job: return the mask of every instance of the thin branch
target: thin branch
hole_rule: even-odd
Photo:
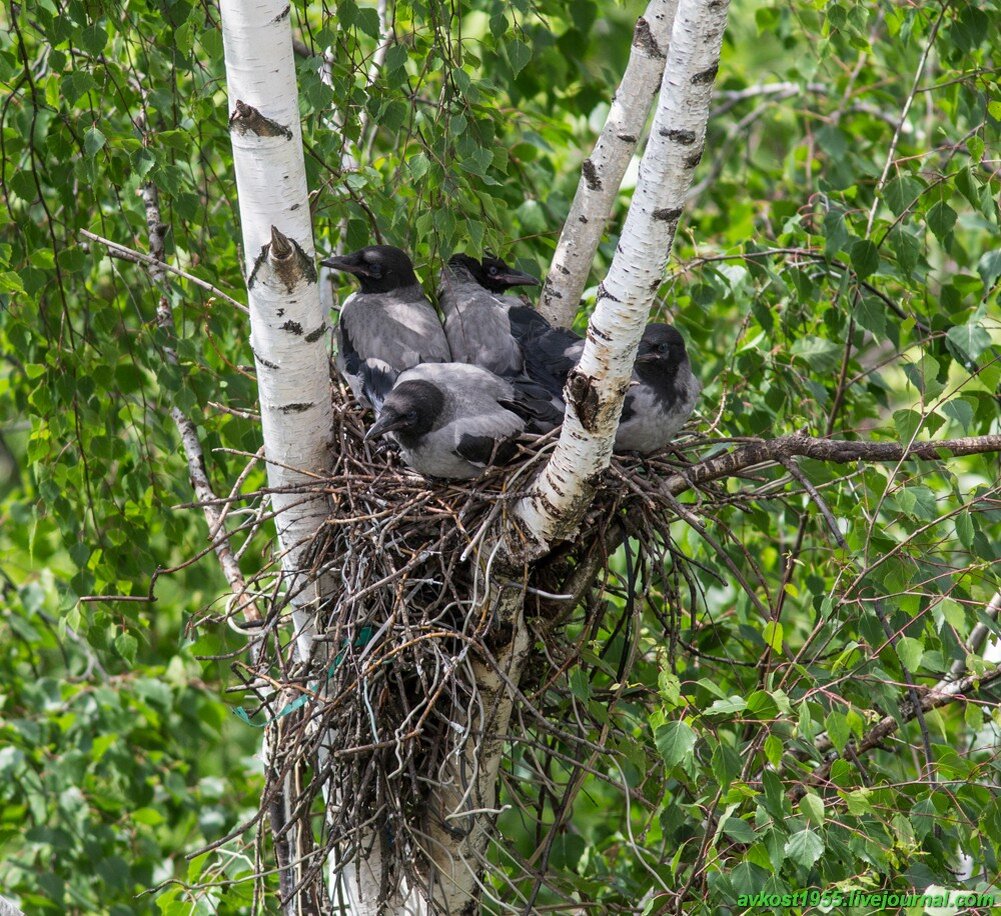
[[[200,278],[173,266],[158,258],[148,255],[102,237],[82,228],[80,234],[107,247],[109,256],[133,262],[148,265],[152,270],[166,271],[181,277],[210,292],[224,300],[246,314],[250,312],[247,307],[215,286]]]
[[[949,5],[949,0],[944,1],[922,52],[912,86],[906,100],[888,150],[883,170],[874,191],[874,196],[867,223],[865,237],[868,238],[871,233],[880,201],[880,196],[888,178],[902,131],[912,104],[917,93],[927,60],[936,39],[938,31]]]
[[[589,157],[582,163],[582,173],[569,214],[566,218],[538,306],[543,315],[554,324],[568,326],[573,322],[595,255],[624,176],[646,122],[663,76],[668,45],[678,0],[651,0],[635,27],[629,61],[613,100],[604,126]]]
[[[894,442],[851,441],[792,435],[754,442],[722,455],[705,460],[687,468],[685,474],[672,475],[662,483],[662,490],[675,496],[687,490],[725,477],[736,476],[750,468],[773,463],[782,463],[784,459],[800,456],[836,463],[848,463],[857,461],[894,462],[913,459],[936,460],[945,457],[1001,452],[1001,434],[927,442],[917,442],[906,445]]]
[[[529,495],[516,505],[515,513],[532,543],[524,550],[528,558],[544,554],[552,543],[571,537],[592,500],[596,482],[609,464],[616,432],[637,349],[664,272],[695,168],[702,155],[709,108],[729,6],[727,0],[679,0],[658,103],[641,164],[640,175],[610,269],[599,289],[582,356],[568,383],[566,415],[557,447]]]
[[[180,434],[187,463],[190,482],[198,500],[204,503],[203,509],[212,537],[221,530],[224,520],[223,512],[212,503],[216,497],[209,481],[202,448],[195,423],[176,406],[170,409],[171,416]],[[152,256],[141,256],[144,263],[148,264],[151,278],[156,286],[162,289],[169,265],[165,264],[165,239],[167,226],[161,222],[157,187],[151,183],[142,187],[151,252]],[[261,623],[264,618],[254,599],[249,596],[246,583],[231,549],[228,539],[224,537],[215,540],[214,549],[223,572],[235,596],[233,605],[249,623]],[[171,307],[166,295],[162,291],[156,306],[157,322],[172,342],[177,338]],[[175,349],[169,345],[164,348],[167,361],[176,365],[178,361]],[[89,236],[103,243],[118,246],[85,232]]]

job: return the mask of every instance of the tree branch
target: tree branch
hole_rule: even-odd
[[[179,432],[188,468],[189,479],[197,499],[201,504],[214,544],[215,553],[234,597],[232,609],[249,622],[259,624],[264,618],[253,597],[248,595],[246,583],[227,538],[218,536],[224,524],[226,506],[221,507],[216,504],[216,496],[209,481],[203,451],[195,422],[176,406],[170,409],[171,417]],[[146,261],[151,279],[161,291],[156,306],[157,323],[171,341],[176,340],[176,331],[171,307],[167,295],[163,291],[169,266],[165,262],[165,241],[167,226],[161,221],[157,186],[149,182],[142,187],[151,256]],[[166,360],[175,365],[179,364],[174,346],[164,346]],[[114,244],[87,233],[90,237],[109,245]]]
[[[515,513],[533,544],[516,552],[539,557],[552,543],[572,536],[591,501],[601,473],[607,468],[637,349],[665,269],[692,175],[701,157],[710,102],[728,10],[728,0],[681,0],[677,8],[663,81],[649,139],[641,161],[640,174],[613,262],[599,292],[582,357],[568,382],[566,415],[555,451],[529,495],[517,504]]]
[[[606,121],[591,154],[582,164],[582,173],[572,205],[563,227],[538,306],[541,313],[553,324],[569,327],[575,317],[591,266],[622,181],[646,122],[652,102],[661,84],[670,36],[678,0],[651,0],[635,27],[629,61],[608,113]]]
[[[1001,434],[928,442],[917,442],[907,445],[895,442],[849,441],[794,435],[768,440],[755,440],[731,452],[702,461],[686,469],[685,474],[674,475],[664,480],[661,486],[663,491],[675,496],[687,490],[725,477],[734,476],[748,469],[770,463],[783,463],[783,459],[800,456],[836,463],[847,463],[856,461],[895,462],[911,459],[936,460],[943,457],[1001,452]]]

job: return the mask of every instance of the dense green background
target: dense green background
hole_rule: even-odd
[[[189,282],[169,281],[179,339],[170,343],[155,323],[156,293],[143,270],[80,238],[81,228],[146,251],[141,182],[158,185],[171,261],[240,299],[243,291],[218,10],[183,0],[28,2],[18,6],[0,42],[0,558],[0,887],[32,913],[249,912],[254,865],[254,848],[233,844],[188,863],[185,855],[233,829],[257,807],[259,733],[228,713],[236,636],[214,620],[226,588],[211,556],[156,580],[156,602],[80,602],[84,595],[147,595],[155,569],[176,566],[207,546],[201,513],[177,507],[193,498],[168,408],[178,406],[198,422],[216,491],[227,492],[244,461],[218,448],[257,451],[258,424],[213,407],[255,408],[245,315]],[[838,517],[848,546],[838,549],[800,483],[780,470],[724,485],[701,509],[707,531],[729,558],[681,524],[674,546],[693,560],[674,594],[650,593],[629,690],[612,689],[624,634],[581,637],[582,664],[537,702],[554,710],[576,706],[617,753],[587,763],[608,780],[576,771],[571,806],[538,787],[537,816],[567,823],[544,857],[552,874],[535,905],[576,897],[612,912],[663,906],[677,893],[689,909],[723,913],[739,893],[807,887],[988,886],[997,879],[1001,823],[997,696],[989,689],[906,727],[879,751],[833,764],[831,784],[794,804],[783,794],[809,774],[812,739],[826,729],[840,752],[880,712],[898,710],[908,679],[929,686],[948,668],[1001,582],[1001,516],[996,455],[937,462],[801,466]],[[685,332],[704,386],[701,430],[715,437],[808,433],[904,441],[998,432],[1001,337],[998,297],[998,3],[740,2],[731,11],[707,147],[662,293],[662,310]],[[304,136],[318,250],[331,250],[344,224],[348,250],[380,239],[410,248],[429,287],[444,254],[490,247],[543,274],[586,156],[625,62],[639,3],[556,2],[388,3],[396,39],[373,85],[365,87],[379,26],[373,3],[295,6],[296,35],[315,53],[330,48],[327,85],[321,55],[297,58]],[[512,809],[501,824],[507,851],[532,858],[539,836],[527,816]],[[898,123],[902,129],[871,228],[868,217]],[[595,264],[595,284],[614,249],[616,220]],[[242,554],[246,573],[260,567],[263,540]],[[957,878],[960,850],[972,857],[972,878]],[[160,895],[136,896],[170,877],[179,882]],[[900,122],[924,53],[928,54],[906,117]],[[876,600],[895,636],[891,646],[875,611]],[[345,146],[363,163],[342,171]],[[165,344],[176,346],[181,366],[165,362]]]

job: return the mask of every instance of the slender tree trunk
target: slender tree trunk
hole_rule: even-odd
[[[728,12],[727,0],[679,0],[656,112],[640,168],[640,174],[613,262],[599,290],[582,358],[568,381],[566,415],[558,445],[531,493],[517,507],[518,516],[536,544],[528,555],[543,553],[552,544],[572,536],[592,499],[596,479],[607,468],[638,345],[663,276],[694,169],[701,158],[711,96]]]
[[[604,126],[590,156],[584,160],[580,182],[559,239],[538,305],[540,312],[553,324],[569,327],[575,318],[595,255],[623,179],[661,85],[672,27],[678,0],[651,0],[636,25],[628,65],[614,97]]]
[[[268,475],[282,558],[292,604],[300,655],[305,658],[311,649],[313,592],[299,574],[301,552],[326,515],[327,500],[282,491],[312,483],[329,468],[332,417],[327,350],[327,326],[319,301],[300,127],[288,5],[278,0],[222,0],[221,6],[234,162],[238,191],[251,322],[251,345],[255,356]]]
[[[330,467],[330,434],[332,423],[326,323],[319,299],[300,127],[288,5],[282,0],[220,0],[233,154],[239,200],[251,327],[250,338],[256,366],[265,454],[286,594],[291,602],[298,657],[305,662],[312,656],[316,602],[322,583],[310,576],[303,559],[306,548],[327,514],[327,500],[293,491],[313,484]],[[317,912],[315,902],[293,889],[300,884],[300,854],[311,847],[312,837],[300,836],[301,822],[275,840],[284,912],[297,915]],[[292,785],[286,783],[272,813],[272,824],[288,824]],[[272,745],[265,741],[266,758]]]

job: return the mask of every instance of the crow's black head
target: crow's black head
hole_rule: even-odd
[[[396,440],[410,448],[424,435],[432,430],[443,411],[445,402],[444,396],[437,386],[424,380],[408,380],[396,385],[385,400],[379,418],[366,434],[365,439],[377,438],[391,432]]]
[[[539,281],[529,274],[511,267],[499,258],[487,254],[481,262],[466,254],[455,254],[448,261],[450,267],[466,270],[483,288],[495,293],[502,293],[511,288],[520,285],[539,285]]]
[[[673,372],[687,360],[687,352],[683,337],[674,327],[661,323],[651,323],[646,328],[640,342],[636,358],[637,370],[645,367],[656,368],[661,371],[669,370]]]
[[[417,280],[410,257],[402,250],[394,246],[377,245],[366,247],[348,255],[331,257],[320,262],[324,265],[336,270],[350,273],[358,277],[363,293],[385,293],[400,288],[417,284]]]

